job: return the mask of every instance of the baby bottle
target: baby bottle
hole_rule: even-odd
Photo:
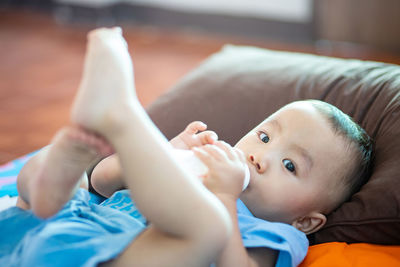
[[[197,176],[202,176],[206,174],[208,170],[207,166],[197,157],[195,155],[193,151],[189,150],[177,149],[172,149],[173,153],[175,157],[178,161],[182,163],[183,166],[190,172]],[[244,166],[246,166],[245,171],[245,176],[242,191],[246,189],[249,183],[250,179],[250,174],[249,169],[247,165]]]

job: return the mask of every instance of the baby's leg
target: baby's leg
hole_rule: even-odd
[[[119,156],[124,178],[140,211],[153,225],[136,239],[113,264],[117,265],[126,263],[149,266],[206,266],[216,258],[226,241],[231,227],[229,215],[221,202],[196,179],[184,171],[173,158],[168,142],[151,121],[135,96],[132,74],[132,66],[126,45],[118,29],[93,31],[90,35],[83,79],[73,107],[71,119],[75,123],[103,135],[113,146]]]
[[[37,215],[41,217],[48,217],[56,213],[69,199],[82,182],[87,182],[83,178],[87,179],[85,176],[85,171],[92,163],[111,152],[111,147],[100,137],[81,128],[75,127],[65,127],[58,131],[52,141],[52,145],[45,148],[41,151],[24,166],[18,177],[18,188],[20,196],[19,202],[19,206],[25,208],[30,206]]]
[[[112,155],[103,159],[96,165],[91,174],[90,181],[92,186],[95,191],[105,197],[109,197],[115,192],[122,189],[126,189],[126,185],[122,176],[121,169],[119,161],[117,154]]]

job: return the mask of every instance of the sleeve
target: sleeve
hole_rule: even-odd
[[[282,223],[270,222],[257,218],[250,214],[242,214],[238,213],[239,226],[244,246],[247,248],[263,247],[279,251],[278,258],[275,266],[283,267],[292,266],[296,266],[300,264],[306,256],[308,248],[308,240],[305,234],[290,225]]]

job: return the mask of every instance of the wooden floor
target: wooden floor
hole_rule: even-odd
[[[56,130],[68,122],[69,108],[80,79],[85,48],[86,34],[92,26],[60,25],[55,22],[50,14],[28,11],[0,10],[0,164],[40,148],[48,144]],[[146,106],[175,83],[186,73],[197,66],[204,59],[221,48],[226,43],[253,45],[274,49],[314,53],[317,52],[340,57],[351,57],[395,63],[400,63],[400,58],[392,55],[345,47],[318,48],[267,41],[243,39],[238,37],[219,36],[159,29],[152,27],[143,27],[124,25],[124,31],[135,66],[137,93],[143,105]]]

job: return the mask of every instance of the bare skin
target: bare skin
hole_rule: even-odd
[[[103,159],[96,165],[91,174],[91,184],[96,191],[105,197],[109,197],[118,190],[127,188],[123,176],[117,153],[110,156]],[[207,129],[207,125],[199,121],[194,121],[189,124],[182,132],[169,141],[173,148],[187,150],[196,147],[200,147],[209,144],[214,144],[218,138],[216,133]]]
[[[120,28],[114,29],[101,29],[90,32],[83,76],[71,113],[71,123],[76,127],[84,128],[86,132],[102,136],[112,145],[118,155],[121,166],[124,183],[128,186],[139,210],[153,224],[133,241],[129,247],[116,259],[106,264],[114,266],[136,265],[141,266],[207,266],[215,260],[227,241],[232,226],[229,215],[223,204],[194,177],[185,171],[173,158],[170,145],[151,121],[136,97],[133,82],[132,65],[126,44],[122,37]],[[90,152],[94,146],[83,147],[84,163],[76,165],[72,175],[67,175],[63,172],[58,173],[59,177],[55,179],[52,175],[42,174],[34,176],[36,181],[30,186],[20,188],[29,190],[25,194],[31,203],[35,214],[48,216],[55,212],[47,207],[43,212],[37,203],[42,202],[41,187],[46,183],[52,183],[52,187],[47,189],[62,195],[58,198],[60,203],[69,199],[85,168],[102,152],[94,155]],[[52,165],[61,164],[64,147],[53,145],[42,163]],[[132,157],[134,152],[138,157]],[[60,137],[61,142],[66,140]]]
[[[58,131],[52,141],[52,145],[46,148],[26,164],[18,175],[18,184],[20,195],[17,203],[19,207],[27,209],[32,208],[37,215],[41,217],[48,217],[56,213],[71,197],[79,186],[87,189],[87,179],[85,171],[91,164],[108,155],[113,151],[110,145],[101,137],[80,127],[67,126]]]

